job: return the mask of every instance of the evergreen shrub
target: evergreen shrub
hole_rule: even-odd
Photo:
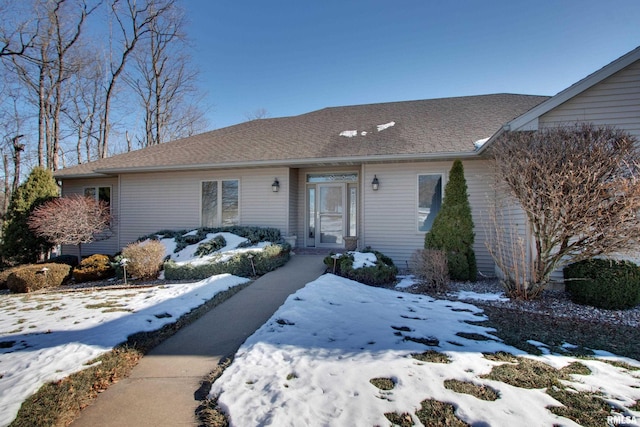
[[[449,180],[445,188],[444,199],[440,210],[435,218],[431,230],[425,234],[425,249],[434,249],[443,250],[447,255],[447,263],[451,280],[472,281],[477,280],[477,266],[475,254],[473,249],[474,239],[474,225],[467,192],[467,186],[461,160],[455,160],[449,175]]]
[[[640,304],[640,267],[629,261],[618,261],[603,259],[591,259],[571,264],[564,268],[565,287],[571,298],[575,303],[601,308],[615,310],[632,308]]]
[[[203,243],[200,243],[197,249],[194,254],[201,257],[209,255],[221,249],[226,246],[226,241],[223,237],[219,235],[208,241]]]
[[[335,261],[333,257],[333,253],[323,259],[328,268],[328,271],[333,272],[335,262],[335,274],[361,283],[373,286],[385,286],[395,282],[398,271],[391,258],[381,253],[370,248],[366,248],[361,252],[366,253],[372,253],[376,255],[376,261],[374,266],[370,266],[353,269],[354,257],[352,253],[343,254]]]
[[[164,271],[165,279],[170,280],[201,280],[215,275],[224,274],[230,274],[242,277],[252,277],[262,275],[274,270],[283,265],[289,260],[291,248],[290,244],[284,243],[270,245],[264,248],[260,251],[252,252],[247,252],[234,255],[231,259],[223,262],[217,262],[216,257],[206,264],[194,265],[189,264],[183,265],[178,265],[173,261],[168,261],[164,263]]]
[[[53,245],[44,238],[38,236],[28,227],[28,220],[30,215],[36,207],[58,196],[59,190],[51,172],[42,168],[37,167],[32,170],[27,179],[12,195],[9,206],[4,218],[3,228],[2,251],[3,260],[9,264],[24,264],[37,262],[43,254],[47,252]]]
[[[113,277],[115,272],[112,266],[109,256],[100,254],[94,254],[82,260],[77,267],[74,268],[72,273],[73,277],[76,282],[89,282],[107,279]]]
[[[165,255],[165,246],[160,242],[156,240],[152,240],[145,242],[131,244],[124,248],[121,256],[127,260],[126,265],[127,275],[139,279],[156,279],[160,271]]]
[[[48,264],[26,265],[21,267],[12,272],[7,279],[7,286],[12,292],[19,293],[27,293],[46,288],[58,287],[64,283],[70,276],[71,267],[65,264],[47,263]]]

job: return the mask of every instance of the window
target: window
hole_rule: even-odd
[[[220,181],[206,181],[202,182],[201,195],[202,204],[201,215],[201,223],[203,227],[233,226],[239,224],[239,184],[238,180],[224,180]]]
[[[111,201],[111,187],[86,187],[84,190],[84,195],[87,197],[93,198],[97,200],[106,202],[110,207]]]
[[[439,211],[442,203],[442,175],[438,174],[431,174],[427,175],[418,175],[418,204],[417,208],[418,226],[418,231],[426,232],[430,230],[432,226],[435,217]]]

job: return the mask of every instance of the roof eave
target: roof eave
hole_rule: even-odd
[[[139,173],[185,171],[195,170],[212,169],[246,168],[251,167],[296,167],[322,164],[369,163],[390,162],[439,160],[478,157],[479,151],[467,151],[465,152],[449,152],[414,154],[378,155],[347,157],[318,158],[275,160],[244,162],[228,162],[209,164],[198,164],[158,166],[96,169],[93,175],[83,175],[59,176],[59,179],[81,178],[130,173]]]
[[[507,123],[508,128],[515,131],[553,109],[597,84],[640,59],[640,46],[606,65],[597,71],[584,78],[523,114]]]

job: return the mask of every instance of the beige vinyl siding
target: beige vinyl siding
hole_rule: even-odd
[[[539,121],[540,127],[546,128],[557,126],[571,125],[580,122],[589,122],[598,125],[609,125],[629,132],[640,139],[640,60],[607,78],[540,117]],[[556,270],[551,277],[553,282],[563,282],[563,274],[561,270]]]
[[[199,227],[201,223],[201,185],[202,181],[225,180],[239,180],[239,225],[274,227],[279,228],[284,234],[287,230],[287,220],[288,168],[273,169],[201,171],[130,174],[121,176],[120,245],[122,247],[146,234],[165,229],[183,229]],[[280,191],[276,193],[272,191],[271,186],[275,177],[279,179]]]
[[[612,125],[628,131],[640,138],[640,60],[616,73],[582,93],[564,103],[540,117],[540,127],[546,127],[571,124],[578,122],[591,122],[598,125]]]
[[[107,240],[103,240],[89,244],[82,245],[82,255],[85,256],[95,254],[113,254],[119,252],[118,241],[119,219],[119,203],[118,178],[101,178],[99,179],[72,179],[63,181],[62,193],[62,197],[77,194],[84,195],[84,189],[88,187],[111,187],[111,192],[110,196],[111,214],[115,217],[113,231],[115,235]],[[65,245],[62,249],[62,253],[67,254],[77,255],[77,247]]]
[[[424,232],[418,232],[417,215],[417,198],[418,174],[442,174],[444,178],[443,183],[443,195],[452,162],[425,162],[423,163],[404,163],[381,165],[367,165],[363,178],[363,197],[364,241],[360,244],[379,250],[392,258],[399,268],[406,269],[412,255],[416,250],[424,247]],[[488,222],[489,207],[493,200],[492,182],[486,161],[464,161],[465,175],[475,228],[475,242],[474,247],[480,272],[488,276],[495,276],[494,264],[484,244]],[[373,191],[370,184],[376,174],[380,182],[379,191]]]

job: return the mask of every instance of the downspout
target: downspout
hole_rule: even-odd
[[[121,196],[122,192],[121,178],[121,174],[118,174],[118,203],[116,223],[116,228],[118,236],[117,243],[118,250],[122,250],[124,246],[122,243],[121,227],[121,223],[120,219],[122,218],[121,213],[121,208],[122,200]]]

